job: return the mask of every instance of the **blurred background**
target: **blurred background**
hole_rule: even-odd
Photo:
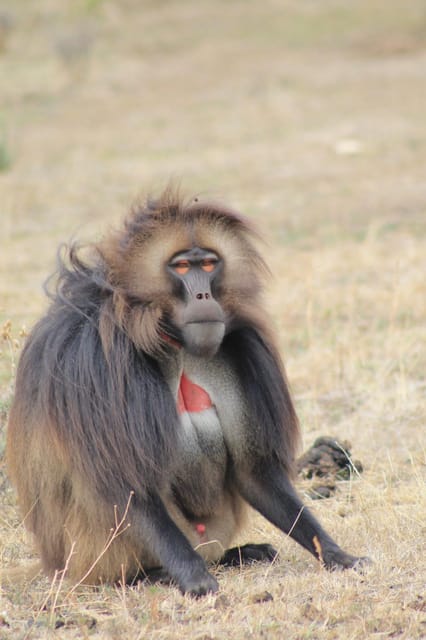
[[[423,0],[360,0],[354,3],[341,0],[141,0],[20,0],[0,3],[0,199],[2,272],[0,318],[23,318],[39,309],[40,283],[53,259],[56,243],[73,235],[91,238],[121,216],[138,193],[158,192],[171,178],[182,184],[184,192],[218,196],[257,220],[264,233],[278,243],[297,245],[348,235],[359,236],[400,225],[418,234],[425,226],[426,84],[426,6]]]
[[[347,367],[347,352],[369,338],[382,355],[389,331],[420,329],[425,318],[426,144],[426,7],[423,0],[361,0],[357,2],[302,0],[212,0],[72,0],[17,1],[0,3],[0,189],[1,243],[0,322],[5,336],[18,344],[22,327],[30,326],[46,304],[41,284],[53,268],[58,243],[73,237],[94,240],[126,213],[136,196],[157,193],[172,179],[187,193],[218,197],[253,218],[267,240],[266,253],[274,275],[268,300],[297,391],[335,388]],[[11,375],[10,347],[3,350],[2,380],[7,382]],[[415,363],[424,365],[425,356],[417,351]]]

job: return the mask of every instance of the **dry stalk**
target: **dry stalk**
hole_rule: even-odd
[[[58,575],[59,571],[55,571],[55,573],[50,584],[50,587],[46,596],[42,602],[34,618],[32,627],[36,623],[38,619],[46,608],[53,592],[55,584],[57,580]],[[24,637],[25,640],[30,636],[32,629],[30,628]]]
[[[71,544],[71,548],[69,553],[63,570],[59,572],[55,573],[55,578],[60,572],[60,577],[59,582],[51,608],[50,619],[50,624],[54,623],[53,622],[53,618],[59,596],[63,583],[66,574],[68,570],[69,565],[72,555],[74,555],[75,541]]]
[[[123,515],[120,520],[118,520],[117,511],[117,505],[114,505],[115,523],[115,528],[111,528],[110,534],[103,548],[93,563],[79,581],[69,590],[64,599],[65,600],[71,596],[75,591],[85,580],[90,574],[98,562],[105,554],[115,540],[130,527],[130,522],[122,529],[121,529],[127,517],[130,506],[130,502],[135,492],[131,491]]]

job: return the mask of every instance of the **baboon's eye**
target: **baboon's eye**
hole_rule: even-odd
[[[207,258],[201,261],[201,268],[206,272],[213,272],[217,264],[217,259],[209,258]]]
[[[173,268],[179,275],[183,275],[187,274],[190,268],[190,264],[189,261],[185,260],[179,260],[179,261],[174,264],[173,263]]]

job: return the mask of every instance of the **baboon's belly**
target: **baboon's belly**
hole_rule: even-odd
[[[227,462],[227,452],[219,419],[215,408],[207,391],[195,383],[183,373],[181,377],[177,395],[177,407],[180,418],[181,428],[179,442],[180,451],[172,491],[177,504],[188,517],[208,516],[213,513],[221,501],[223,494]]]

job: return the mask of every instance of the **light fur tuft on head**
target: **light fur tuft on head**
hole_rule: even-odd
[[[257,307],[264,279],[269,273],[267,266],[255,247],[253,240],[259,237],[250,222],[238,213],[219,204],[194,198],[185,201],[177,189],[168,187],[158,199],[149,199],[134,205],[122,228],[106,237],[96,248],[104,263],[108,280],[115,292],[112,303],[115,318],[119,318],[121,326],[128,332],[134,342],[147,353],[155,353],[163,347],[161,322],[164,315],[170,312],[173,304],[173,294],[165,267],[173,255],[197,246],[213,251],[224,260],[224,273],[221,295],[223,306],[229,317],[238,316],[241,323],[247,312],[247,321],[251,322],[253,315],[241,301],[250,300],[250,307]],[[104,320],[105,345],[109,343],[106,328],[108,323]]]

